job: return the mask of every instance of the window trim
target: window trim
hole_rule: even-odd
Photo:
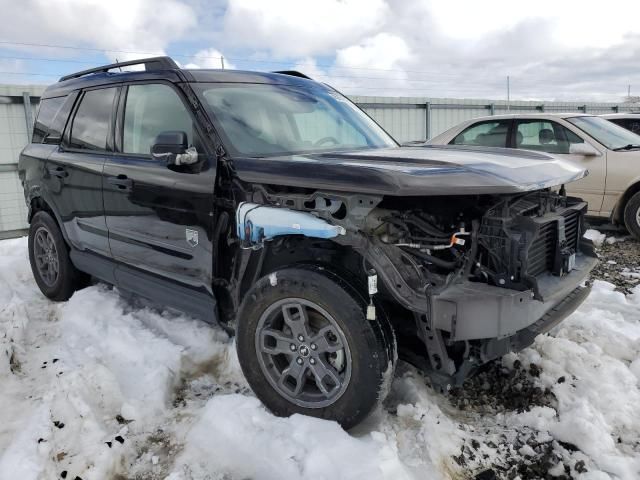
[[[507,123],[507,131],[505,141],[505,145],[501,147],[495,147],[481,146],[487,148],[512,148],[512,140],[513,136],[514,120],[509,118],[496,118],[494,119],[489,119],[483,120],[473,123],[471,123],[454,135],[448,144],[456,146],[473,146],[475,145],[458,144],[454,143],[455,139],[460,135],[469,130],[483,124],[492,123],[498,123],[502,122]]]
[[[171,82],[160,80],[146,80],[144,81],[133,81],[120,84],[121,92],[120,97],[117,103],[115,124],[114,129],[114,153],[123,159],[123,157],[146,161],[151,164],[158,164],[159,162],[151,157],[151,154],[129,153],[123,151],[124,143],[124,123],[127,97],[130,86],[152,85],[166,85],[174,91],[184,106],[194,125],[194,133],[198,135],[205,150],[206,151],[197,153],[204,155],[208,158],[210,154],[207,142],[206,137],[203,133],[199,120],[192,110],[190,103],[186,99],[184,93],[176,85]]]
[[[113,138],[115,114],[115,109],[120,97],[121,90],[121,86],[117,84],[107,84],[80,90],[78,94],[68,119],[65,126],[60,145],[63,151],[79,153],[102,155],[111,155],[113,152]],[[75,121],[78,110],[87,92],[97,90],[106,90],[111,88],[115,89],[114,99],[112,103],[107,134],[105,150],[94,150],[72,146],[71,141],[72,128]]]

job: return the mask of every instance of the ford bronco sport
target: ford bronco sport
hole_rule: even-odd
[[[43,93],[31,143],[20,154],[19,171],[29,209],[29,256],[35,280],[44,294],[54,300],[65,301],[92,276],[126,291],[219,324],[235,334],[241,367],[256,395],[277,415],[300,413],[339,421],[346,429],[360,422],[386,394],[398,355],[426,372],[437,389],[457,385],[486,362],[525,347],[573,311],[589,292],[584,280],[596,261],[591,242],[582,238],[587,204],[554,187],[582,178],[586,171],[571,163],[541,153],[467,147],[401,147],[371,119],[340,93],[297,72],[272,73],[181,69],[167,56],[110,65],[63,77]],[[144,65],[145,71],[121,71],[132,64]]]

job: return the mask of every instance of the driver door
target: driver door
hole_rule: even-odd
[[[105,217],[112,256],[120,263],[146,273],[172,279],[190,287],[211,292],[212,258],[211,238],[213,215],[213,193],[215,174],[215,162],[205,152],[196,124],[180,93],[172,85],[160,83],[124,85],[119,101],[116,125],[115,153],[106,160],[104,167],[103,185]],[[156,136],[165,131],[182,131],[187,134],[189,145],[195,147],[200,155],[196,165],[170,166],[151,157],[150,148]],[[121,269],[115,273],[119,284],[124,288],[135,280]]]

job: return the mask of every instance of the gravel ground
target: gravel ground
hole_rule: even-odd
[[[610,237],[596,248],[601,261],[594,270],[592,276],[595,278],[604,280],[614,284],[618,290],[626,294],[630,293],[632,288],[636,286],[640,281],[640,241],[628,237],[624,237],[620,240],[614,237]]]
[[[571,443],[559,442],[534,430],[524,429],[518,432],[512,432],[504,425],[497,425],[497,430],[487,429],[480,441],[475,439],[465,442],[458,456],[453,456],[457,464],[468,469],[467,478],[478,480],[506,479],[511,480],[545,479],[566,480],[579,478],[588,471],[583,460],[567,461],[581,453],[577,447]],[[520,360],[508,357],[490,364],[481,372],[466,381],[462,388],[452,390],[447,398],[460,415],[466,415],[468,423],[473,423],[474,416],[492,416],[514,412],[520,413],[529,411],[535,407],[557,408],[557,399],[550,389],[541,387],[538,381],[543,368],[534,363],[523,365]],[[614,284],[617,290],[627,294],[640,282],[640,242],[628,236],[612,236],[595,246],[600,262],[593,272],[591,278],[603,280]],[[556,383],[575,382],[575,378],[560,376]]]

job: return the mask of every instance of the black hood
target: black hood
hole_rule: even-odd
[[[247,182],[349,192],[403,196],[517,193],[541,189],[575,181],[587,175],[587,171],[572,163],[547,154],[511,149],[443,146],[406,146],[402,147],[253,158],[233,158],[233,164],[238,177]]]

